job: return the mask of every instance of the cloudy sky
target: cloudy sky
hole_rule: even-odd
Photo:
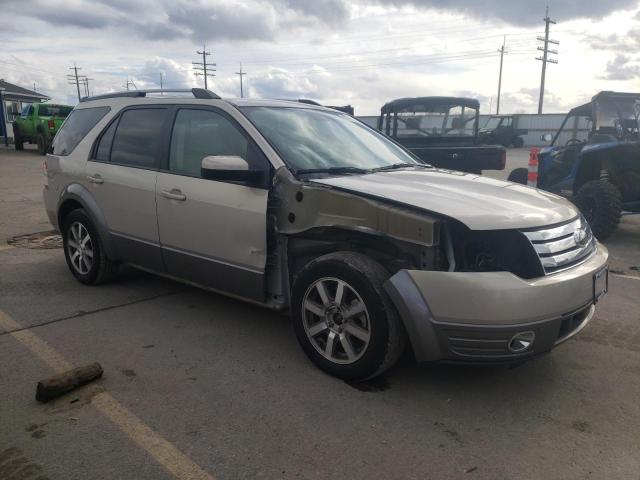
[[[535,112],[537,107],[541,62],[535,60],[538,36],[543,34],[546,2],[531,0],[355,0],[18,0],[0,0],[2,23],[0,30],[0,78],[45,92],[56,101],[76,103],[75,87],[66,81],[74,62],[90,79],[90,91],[95,94],[124,89],[128,78],[138,88],[157,88],[162,74],[165,88],[203,87],[203,78],[194,75],[192,61],[201,61],[195,53],[205,45],[216,65],[216,76],[209,81],[209,88],[226,97],[239,97],[239,62],[244,68],[245,96],[269,98],[311,98],[327,104],[354,106],[358,115],[376,115],[384,102],[403,96],[456,95],[477,97],[483,112],[495,111],[499,60],[498,49],[506,35],[506,45],[501,112]],[[597,90],[640,90],[640,5],[638,0],[549,0],[550,16],[557,21],[550,37],[559,41],[558,65],[548,65],[545,112],[561,112],[591,97]]]

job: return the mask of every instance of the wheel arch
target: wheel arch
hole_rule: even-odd
[[[290,280],[293,284],[296,273],[308,263],[321,256],[338,251],[351,252],[362,254],[379,263],[392,274],[402,268],[398,263],[397,259],[403,254],[402,250],[397,241],[379,232],[373,232],[360,229],[337,226],[330,227],[316,227],[297,234],[288,235],[288,251]]]
[[[69,213],[76,209],[81,208],[85,210],[92,220],[100,237],[101,243],[108,258],[115,260],[117,256],[116,251],[111,238],[105,216],[90,192],[83,186],[79,184],[70,184],[65,189],[61,197],[58,205],[56,218],[58,223],[59,230],[63,231],[64,220]]]

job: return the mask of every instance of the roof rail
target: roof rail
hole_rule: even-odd
[[[134,98],[145,97],[149,94],[166,93],[191,93],[196,99],[220,99],[222,98],[210,90],[199,88],[193,88],[191,89],[155,89],[139,90],[116,92],[100,95],[80,98],[80,102],[84,102],[112,98]]]

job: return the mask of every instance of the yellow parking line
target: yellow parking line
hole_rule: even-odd
[[[114,423],[119,429],[125,433],[137,444],[148,453],[161,465],[179,479],[190,480],[213,480],[212,476],[206,472],[158,433],[144,423],[111,395],[102,391],[92,398],[92,403],[100,412]],[[0,326],[24,346],[53,370],[58,373],[71,369],[72,365],[58,352],[32,332],[28,330],[13,331],[23,327],[7,314],[0,310]]]
[[[621,274],[612,273],[612,275],[617,277],[630,279],[639,280],[640,280],[640,277],[636,276]]]

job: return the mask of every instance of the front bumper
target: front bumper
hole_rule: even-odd
[[[508,272],[451,272],[400,270],[385,283],[385,288],[396,306],[403,320],[417,360],[421,362],[448,361],[481,363],[514,362],[547,352],[583,329],[594,315],[594,275],[606,266],[608,257],[607,249],[598,243],[594,253],[584,263],[559,273],[529,280],[518,277]],[[511,341],[515,334],[533,332],[534,340],[530,347],[520,351],[513,348]]]

